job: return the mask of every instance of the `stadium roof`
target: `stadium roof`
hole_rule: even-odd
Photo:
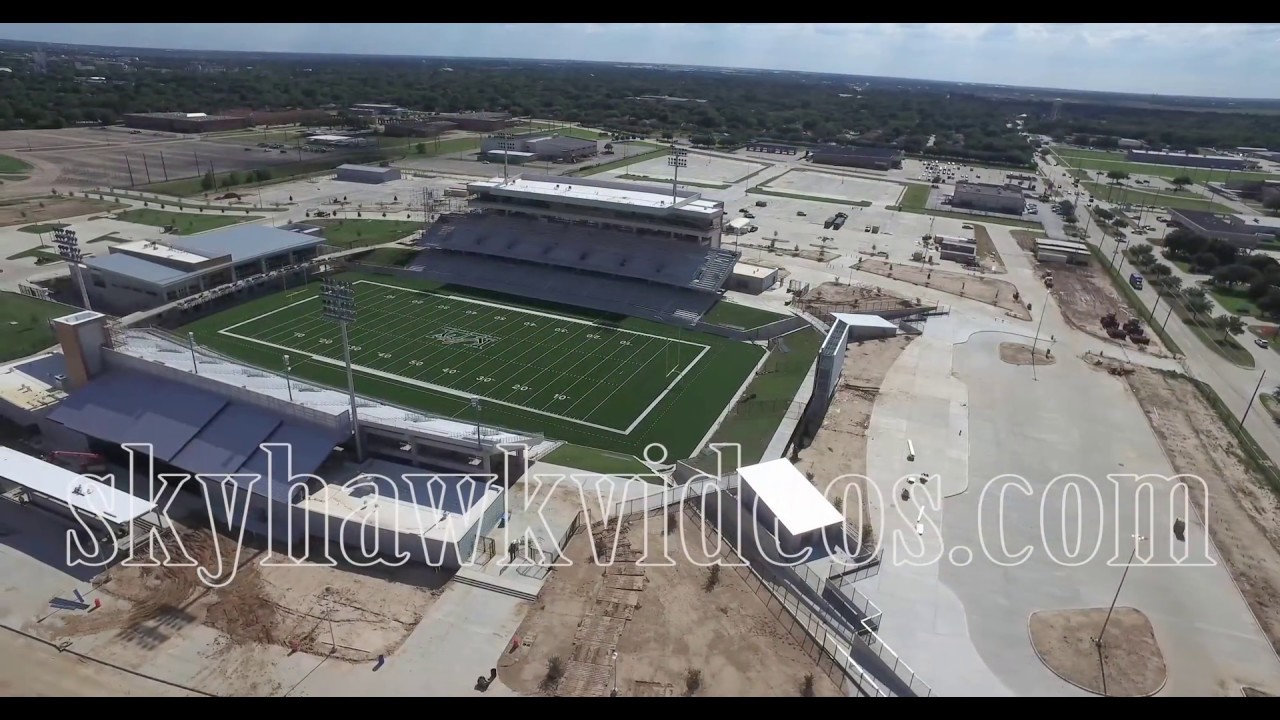
[[[194,273],[177,269],[122,253],[111,253],[104,256],[85,258],[84,263],[88,268],[106,271],[140,280],[157,285],[169,285],[183,280]]]
[[[840,313],[834,313],[833,317],[849,326],[858,327],[892,328],[897,329],[897,326],[892,322],[880,316],[868,314]]]
[[[751,488],[760,502],[767,507],[782,526],[793,536],[832,525],[843,523],[844,518],[804,475],[783,457],[772,461],[740,468],[738,472],[743,482]]]
[[[1021,188],[983,183],[957,182],[955,185],[955,192],[980,195],[984,195],[994,197],[1013,197],[1024,198],[1024,192]]]
[[[490,180],[469,183],[468,188],[479,188],[499,191],[503,194],[552,197],[564,200],[597,201],[614,204],[656,209],[674,207],[708,215],[719,211],[715,204],[701,200],[698,193],[687,191],[676,191],[676,203],[672,203],[672,193],[670,189],[658,186],[555,176],[523,175],[503,181],[499,176]]]
[[[259,407],[233,401],[207,390],[154,375],[128,370],[112,370],[69,395],[49,415],[50,420],[82,434],[115,444],[148,444],[154,457],[193,474],[251,473],[264,477],[249,488],[258,495],[270,492],[266,476],[287,489],[289,476],[314,472],[344,437],[331,428],[301,422]],[[259,446],[265,443],[289,445],[289,458],[282,451],[270,457]]]
[[[811,150],[815,154],[828,154],[877,158],[890,159],[903,155],[903,150],[895,148],[856,146],[828,145],[814,146]]]
[[[1208,211],[1196,210],[1170,209],[1171,214],[1175,214],[1183,219],[1208,231],[1212,231],[1246,233],[1251,232],[1249,228],[1237,225],[1227,218]]]

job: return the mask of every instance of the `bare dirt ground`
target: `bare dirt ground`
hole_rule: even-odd
[[[52,197],[7,202],[0,205],[0,226],[23,225],[45,221],[124,209],[126,206],[120,203],[81,198]]]
[[[814,695],[839,697],[840,693],[732,568],[722,569],[713,588],[708,585],[709,570],[694,563],[710,560],[703,550],[703,532],[687,514],[669,535],[665,516],[631,522],[622,533],[616,562],[607,568],[593,563],[593,533],[581,533],[570,542],[565,554],[575,564],[555,569],[539,600],[516,633],[523,646],[499,660],[499,676],[507,686],[521,693],[579,696],[607,696],[613,688],[615,668],[618,693],[622,696],[799,696],[806,675],[812,675]],[[557,657],[563,670],[557,682],[546,683],[550,660]],[[607,538],[602,547],[607,558],[612,552],[612,535],[597,525],[592,532]],[[664,540],[676,565],[658,567]],[[690,670],[697,670],[701,681],[691,694],[686,681]],[[635,563],[646,546],[650,548],[648,563]],[[615,666],[610,653],[615,646],[618,654]],[[705,546],[716,549],[716,540],[708,539]]]
[[[839,283],[829,282],[813,287],[804,299],[808,302],[840,305],[877,307],[886,303],[896,303],[904,307],[912,306],[912,301],[876,287],[862,284],[851,285]]]
[[[1033,263],[1039,275],[1048,270],[1053,272],[1054,287],[1051,291],[1067,322],[1075,328],[1093,336],[1132,350],[1138,350],[1162,357],[1169,355],[1158,336],[1151,332],[1146,333],[1152,342],[1146,347],[1138,346],[1127,340],[1120,341],[1109,337],[1100,324],[1100,317],[1113,312],[1121,322],[1135,314],[1132,309],[1119,295],[1111,285],[1105,269],[1099,267],[1091,257],[1088,266],[1058,264],[1044,265]],[[1034,257],[1036,234],[1012,231],[1020,247]]]
[[[999,345],[999,352],[1001,360],[1007,363],[1017,365],[1029,365],[1034,363],[1038,364],[1049,365],[1056,363],[1057,358],[1052,355],[1050,350],[1046,348],[1035,348],[1033,360],[1033,350],[1031,346],[1019,343],[1006,342]]]
[[[196,567],[167,565],[144,567],[117,565],[94,581],[103,607],[86,613],[62,612],[39,625],[39,632],[53,642],[109,632],[121,641],[113,647],[111,661],[126,667],[139,665],[187,626],[203,625],[221,632],[213,656],[231,664],[222,673],[245,694],[272,694],[281,689],[268,679],[269,670],[233,661],[237,651],[272,645],[339,660],[361,663],[398,649],[436,597],[427,585],[431,571],[425,567],[382,570],[397,580],[418,581],[411,585],[345,568],[306,564],[299,566],[261,566],[262,552],[245,547],[231,583],[217,589],[199,578]],[[182,533],[182,545],[203,569],[231,568],[235,563],[234,541],[223,536],[216,549],[207,530],[195,530]],[[173,558],[182,557],[175,542],[167,543]]]
[[[851,344],[847,351],[843,368],[843,380],[814,439],[793,461],[796,467],[815,483],[844,512],[853,531],[862,533],[863,541],[870,546],[873,542],[865,486],[867,429],[877,394],[884,377],[914,336],[901,334],[895,338]]]
[[[1116,607],[1107,624],[1101,650],[1094,642],[1106,619],[1107,608],[1046,611],[1034,613],[1030,619],[1030,635],[1033,646],[1042,661],[1058,676],[1086,690],[1103,695],[1121,697],[1144,697],[1159,692],[1167,678],[1166,664],[1149,620],[1141,611],[1126,607]]]
[[[980,224],[973,224],[973,231],[977,247],[979,261],[994,272],[998,274],[1007,272],[1006,267],[986,227]]]
[[[916,264],[892,263],[874,259],[861,259],[856,266],[858,270],[934,289],[958,296],[972,299],[1004,309],[1010,316],[1025,320],[1032,319],[1025,302],[1014,298],[1018,293],[1017,287],[1010,282],[980,275],[936,270]]]
[[[1166,374],[1136,366],[1127,379],[1176,473],[1194,475],[1207,482],[1208,499],[1194,482],[1188,486],[1189,493],[1228,569],[1273,646],[1280,651],[1280,500],[1246,461],[1236,439],[1197,388],[1185,377]],[[1206,499],[1213,517],[1204,518]]]
[[[175,687],[124,672],[77,656],[69,652],[60,652],[39,642],[8,631],[0,631],[0,697],[119,697],[196,696],[194,694]]]

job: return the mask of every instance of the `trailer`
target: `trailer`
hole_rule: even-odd
[[[833,215],[828,218],[824,221],[824,229],[831,229],[837,220],[837,216]]]

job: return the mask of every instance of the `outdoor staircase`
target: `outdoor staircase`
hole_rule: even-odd
[[[470,568],[461,568],[454,576],[454,581],[467,585],[529,601],[536,601],[541,591],[542,583],[520,577],[513,566],[506,571],[515,576],[510,578],[485,573],[481,570]]]

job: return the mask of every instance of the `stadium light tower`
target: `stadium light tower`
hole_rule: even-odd
[[[71,273],[80,293],[86,310],[92,310],[82,272],[81,264],[83,257],[75,231],[65,228],[59,228],[54,231],[54,239],[58,254],[71,266]]]
[[[327,278],[322,281],[320,296],[322,303],[322,313],[325,318],[336,321],[340,327],[349,393],[352,430],[355,441],[356,455],[357,460],[363,460],[362,444],[358,423],[356,397],[350,351],[348,325],[356,319],[355,291],[350,283]]]
[[[687,166],[687,158],[688,150],[678,147],[673,143],[670,147],[668,159],[668,165],[673,168],[672,203],[675,204],[677,200],[678,174],[679,168]]]

